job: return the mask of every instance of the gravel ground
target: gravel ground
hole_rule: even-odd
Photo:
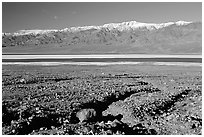
[[[59,135],[151,135],[191,135],[189,134],[201,135],[202,125],[202,71],[200,67],[164,66],[136,65],[88,66],[75,66],[69,65],[47,66],[2,65],[2,135],[18,134]]]

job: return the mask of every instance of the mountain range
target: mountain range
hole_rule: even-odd
[[[142,23],[134,21],[129,22],[115,23],[105,24],[101,26],[94,26],[72,27],[59,30],[22,30],[12,33],[2,33],[2,50],[3,54],[11,53],[28,54],[93,54],[116,53],[133,53],[156,54],[202,54],[202,22],[190,22],[182,21],[163,23],[159,24],[151,23]]]

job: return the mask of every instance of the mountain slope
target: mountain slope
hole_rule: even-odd
[[[198,22],[186,22],[182,21],[165,23],[159,24],[153,24],[141,23],[134,21],[129,22],[117,23],[106,24],[102,26],[93,26],[77,27],[67,28],[60,30],[23,30],[13,33],[3,33],[2,40],[3,53],[24,53],[47,54],[67,54],[96,53],[136,53],[159,54],[202,54],[202,24]]]

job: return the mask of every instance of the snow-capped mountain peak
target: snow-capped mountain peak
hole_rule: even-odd
[[[143,23],[135,21],[130,21],[128,22],[116,23],[112,23],[106,24],[99,26],[91,26],[73,27],[67,28],[59,30],[26,30],[22,30],[12,33],[2,33],[5,35],[24,35],[33,34],[35,35],[40,34],[44,34],[52,32],[60,31],[61,32],[71,32],[82,31],[92,29],[97,29],[99,30],[103,28],[106,28],[110,30],[114,29],[118,29],[120,31],[128,30],[133,29],[140,29],[144,28],[150,30],[154,30],[163,28],[174,24],[179,26],[184,25],[186,25],[191,23],[193,22],[180,21],[174,22],[170,22],[158,24],[154,23]]]
[[[51,30],[41,30],[35,29],[33,30],[20,30],[16,32],[12,33],[2,33],[5,35],[15,35],[13,36],[25,35],[34,34],[35,35],[39,34],[43,34],[51,32],[55,32],[59,30],[53,30],[55,29]]]
[[[21,30],[13,34],[18,34],[23,35],[32,34],[30,33],[35,34],[42,34],[52,32],[59,31],[57,30]]]
[[[192,22],[181,21],[177,21],[176,24],[179,25],[186,25],[192,23]]]
[[[111,29],[116,28],[120,29],[121,30],[130,29],[130,28],[132,29],[145,28],[149,30],[151,30],[163,28],[174,24],[177,25],[186,25],[190,23],[191,23],[193,22],[180,21],[174,22],[170,22],[158,24],[154,23],[144,23],[133,21],[129,21],[131,22],[114,23],[106,24],[101,27],[107,27]]]

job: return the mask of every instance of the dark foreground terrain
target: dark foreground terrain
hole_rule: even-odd
[[[129,135],[133,134],[146,135],[173,135],[194,134],[201,135],[202,125],[202,74],[201,67],[164,66],[134,65],[93,66],[73,66],[69,65],[53,66],[34,66],[2,65],[2,134],[56,134],[60,135],[71,134],[99,135],[116,134]]]

